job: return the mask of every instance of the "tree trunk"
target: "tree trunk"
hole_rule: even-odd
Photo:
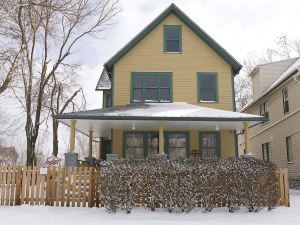
[[[32,136],[28,136],[27,139],[27,158],[26,165],[28,166],[32,166],[36,165],[35,148],[35,142],[33,137]]]
[[[57,157],[58,153],[58,128],[59,122],[55,120],[53,120],[53,130],[52,128],[53,132],[53,152],[52,154]]]

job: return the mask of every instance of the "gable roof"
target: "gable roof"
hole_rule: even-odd
[[[232,70],[234,74],[238,74],[242,66],[236,59],[232,56],[221,46],[202,29],[193,21],[182,11],[173,3],[166,9],[156,18],[129,42],[104,64],[105,68],[110,72],[112,69],[113,65],[117,62],[128,52],[138,43],[145,37],[159,24],[168,16],[172,13],[176,16],[182,21],[210,47],[221,57],[230,65],[232,66]]]
[[[284,71],[283,71],[277,79],[260,95],[255,99],[250,102],[241,109],[240,112],[244,112],[261,99],[270,93],[293,76],[298,73],[300,73],[300,57],[293,59],[293,63]]]

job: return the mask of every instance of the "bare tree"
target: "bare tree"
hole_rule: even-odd
[[[49,109],[52,115],[56,115],[64,113],[67,108],[70,111],[76,111],[85,109],[86,103],[82,88],[78,85],[74,85],[78,76],[74,70],[72,73],[64,79],[60,79],[64,81],[58,81],[55,74],[52,78],[52,81],[49,86],[51,90],[50,101]],[[58,133],[59,121],[52,119],[52,134],[53,150],[52,155],[57,156],[58,154]],[[78,100],[78,97],[79,93],[82,99]],[[58,77],[66,77],[62,74]],[[77,96],[77,102],[75,100]]]
[[[17,73],[20,78],[12,90],[26,114],[26,122],[25,126],[27,145],[27,165],[36,165],[35,150],[41,124],[45,123],[49,115],[47,107],[48,100],[51,95],[46,92],[51,80],[56,73],[62,73],[69,68],[77,64],[71,56],[78,44],[88,36],[94,37],[103,31],[107,26],[112,25],[113,19],[119,12],[118,0],[28,0],[11,0],[11,4],[16,6],[12,13],[10,8],[4,8],[4,12],[9,15],[4,20],[0,27],[0,32],[8,40],[15,40],[22,49],[20,56],[21,63],[19,63]]]
[[[238,111],[244,107],[248,103],[252,100],[252,85],[251,78],[247,75],[258,65],[259,65],[276,61],[300,56],[300,39],[288,39],[287,35],[283,35],[276,38],[275,43],[275,47],[271,48],[267,48],[266,50],[259,54],[252,52],[248,53],[247,57],[243,60],[243,70],[239,75],[235,77],[235,91],[236,107]]]

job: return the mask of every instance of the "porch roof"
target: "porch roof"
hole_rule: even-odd
[[[265,120],[262,116],[229,111],[205,107],[190,104],[183,102],[176,102],[174,103],[145,103],[124,105],[107,108],[82,111],[62,114],[54,116],[52,117],[69,126],[70,124],[70,120],[77,120],[77,130],[87,134],[89,130],[94,130],[94,135],[101,136],[109,136],[110,129],[132,129],[133,126],[137,129],[158,129],[160,121],[164,121],[165,129],[238,129],[243,129],[243,122],[248,121],[250,126],[252,126]]]

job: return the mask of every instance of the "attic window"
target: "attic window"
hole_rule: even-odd
[[[171,53],[180,53],[181,51],[181,35],[182,37],[181,30],[181,26],[179,25],[164,25],[164,52]]]

